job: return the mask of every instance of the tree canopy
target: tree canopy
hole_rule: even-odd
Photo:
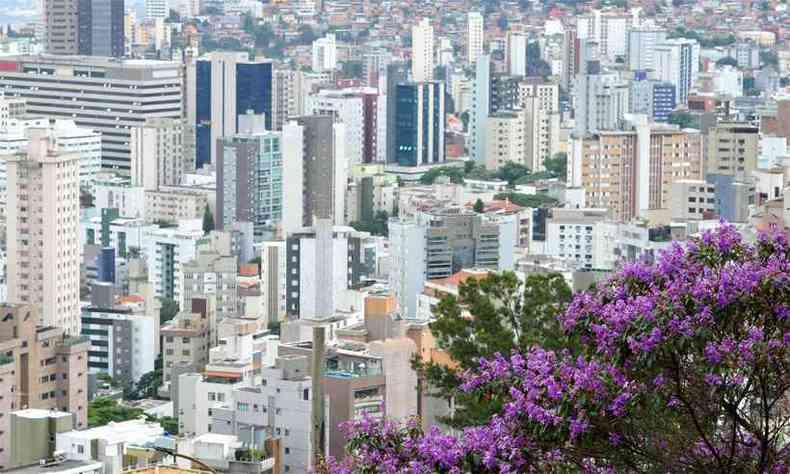
[[[790,469],[789,407],[790,381],[790,233],[776,230],[759,236],[755,243],[747,243],[732,226],[725,225],[685,244],[675,243],[662,253],[655,264],[631,263],[590,291],[578,294],[558,319],[562,331],[555,349],[541,345],[507,353],[504,348],[462,375],[464,393],[501,406],[492,417],[454,437],[434,429],[424,434],[416,423],[401,425],[364,418],[346,424],[350,439],[344,467],[329,461],[327,469],[337,472],[376,472],[380,465],[397,472],[535,472],[658,472],[785,473]],[[473,321],[479,309],[470,307]],[[548,327],[549,340],[557,333]]]

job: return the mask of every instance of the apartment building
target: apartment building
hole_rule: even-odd
[[[182,65],[175,62],[132,59],[121,59],[93,56],[40,55],[8,57],[0,61],[0,91],[7,96],[23,98],[27,100],[27,111],[32,114],[73,120],[77,126],[102,132],[102,167],[129,174],[131,165],[131,128],[143,125],[148,118],[181,118],[183,111],[182,95],[183,87]]]
[[[296,70],[276,69],[273,74],[272,112],[273,116],[271,130],[276,131],[281,131],[284,125],[290,118],[301,116],[305,114],[304,99],[306,95],[304,92],[304,75],[302,71]]]
[[[10,397],[16,409],[34,408],[48,410],[52,409],[66,411],[73,414],[76,428],[87,427],[88,398],[87,394],[88,364],[88,340],[80,337],[71,337],[64,334],[63,328],[38,325],[40,309],[36,306],[28,304],[5,304],[0,307],[0,353],[14,361],[13,385],[17,388],[12,392],[4,392],[4,396]]]
[[[739,179],[750,178],[753,171],[757,169],[760,142],[759,127],[748,123],[730,122],[722,122],[709,129],[706,138],[706,152],[705,157],[707,174],[732,176]]]
[[[622,221],[627,221],[650,209],[669,209],[671,186],[674,181],[689,179],[702,179],[704,172],[702,154],[703,146],[701,134],[695,130],[680,130],[672,126],[649,125],[644,116],[631,117],[636,125],[631,130],[602,132],[585,138],[572,139],[569,161],[569,177],[572,185],[585,188],[585,201],[589,207],[609,209],[613,218]]]
[[[179,312],[174,319],[161,327],[160,331],[163,341],[163,384],[177,383],[173,372],[179,368],[187,368],[192,371],[202,371],[209,360],[209,350],[217,341],[217,325],[215,304],[212,298],[193,298],[186,310]]]
[[[148,265],[148,281],[152,286],[156,296],[181,301],[183,292],[183,275],[182,266],[196,257],[198,244],[204,237],[201,220],[181,221],[178,228],[148,228],[143,236],[143,253]]]
[[[188,220],[203,219],[207,206],[210,210],[209,200],[204,191],[193,190],[188,187],[177,187],[163,186],[158,189],[144,192],[144,214],[147,222],[161,222],[176,223],[182,220]]]
[[[710,184],[703,180],[679,180],[672,183],[671,191],[670,206],[671,216],[673,220],[681,221],[709,219],[716,215],[718,201],[716,195],[715,185]]]
[[[485,167],[489,170],[495,170],[507,163],[513,163],[525,165],[527,140],[525,135],[526,115],[524,111],[519,110],[510,112],[502,111],[489,115],[486,122],[487,130],[485,158]]]
[[[142,187],[147,191],[156,191],[162,186],[176,186],[181,184],[182,176],[194,170],[195,166],[195,132],[194,127],[177,118],[149,118],[142,125],[131,128],[130,146],[131,154],[131,170],[132,186]]]
[[[546,223],[546,247],[545,254],[568,262],[573,268],[591,270],[610,270],[614,268],[616,261],[615,253],[617,233],[617,224],[607,220],[607,209],[565,209],[557,208],[549,211],[549,216]]]
[[[79,204],[79,154],[72,152],[63,152],[58,149],[52,131],[47,129],[32,129],[26,151],[7,156],[7,210],[8,298],[9,302],[37,304],[40,308],[41,324],[61,327],[74,336],[79,334],[79,291],[80,273]]]
[[[183,264],[182,268],[184,281],[182,297],[180,303],[181,307],[188,307],[188,303],[195,298],[209,296],[214,300],[217,321],[221,321],[226,318],[239,315],[238,280],[238,256],[231,254],[222,254],[212,249],[200,250],[194,259]]]

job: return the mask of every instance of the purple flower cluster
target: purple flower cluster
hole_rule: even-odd
[[[584,472],[619,472],[632,470],[628,466],[651,466],[662,472],[710,470],[718,472],[788,472],[790,449],[785,424],[790,421],[790,252],[787,234],[779,231],[761,235],[755,244],[747,244],[733,226],[725,225],[684,246],[675,244],[662,254],[656,264],[630,263],[593,291],[577,295],[560,320],[568,338],[581,343],[558,353],[534,347],[526,352],[480,360],[479,367],[464,375],[463,391],[502,396],[502,410],[485,425],[466,429],[458,439],[433,430],[423,433],[415,422],[401,426],[388,422],[359,421],[349,424],[349,455],[343,465],[332,465],[333,472],[448,472],[544,472],[560,466]]]

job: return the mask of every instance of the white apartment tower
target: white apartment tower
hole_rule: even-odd
[[[325,37],[314,40],[312,47],[312,68],[314,72],[322,72],[335,70],[337,66],[337,49],[336,38],[334,34],[328,33]]]
[[[68,334],[80,335],[80,218],[79,214],[80,156],[76,153],[65,153],[58,150],[51,132],[45,129],[35,129],[30,131],[27,151],[7,157],[8,185],[7,228],[8,249],[8,300],[15,303],[38,304],[41,309],[42,325],[63,327]]]
[[[423,82],[433,80],[434,58],[434,30],[428,18],[423,18],[420,22],[412,27],[412,80],[415,82]]]
[[[168,0],[145,0],[145,18],[149,20],[164,19],[169,16],[169,4]]]
[[[467,17],[468,27],[467,50],[468,48],[468,63],[471,65],[475,65],[477,60],[483,52],[484,32],[484,19],[480,12],[469,12]]]
[[[508,73],[512,75],[522,76],[526,76],[527,70],[526,59],[526,55],[528,40],[526,34],[519,32],[508,32],[507,37],[507,59]]]
[[[655,28],[633,28],[628,32],[626,49],[627,61],[630,70],[655,70],[656,66],[655,61],[655,51],[656,45],[663,43],[666,39],[666,30]]]
[[[173,186],[180,185],[183,174],[192,171],[195,161],[194,140],[192,136],[193,129],[180,119],[162,118],[148,119],[141,127],[132,127],[130,144],[131,154],[131,171],[132,185],[142,187],[148,191],[156,191],[161,186]]]

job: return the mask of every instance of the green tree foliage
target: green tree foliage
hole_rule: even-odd
[[[178,421],[176,417],[162,417],[157,420],[161,425],[165,431],[171,435],[175,435],[179,434]]]
[[[561,274],[529,275],[523,283],[512,271],[499,274],[492,274],[481,280],[470,279],[460,285],[458,297],[450,295],[441,300],[434,313],[436,319],[430,326],[438,345],[447,352],[459,366],[452,368],[430,362],[425,364],[415,357],[413,365],[436,394],[445,398],[455,397],[457,406],[453,419],[443,420],[456,428],[486,423],[500,407],[498,400],[476,398],[474,394],[465,394],[460,391],[460,375],[464,370],[476,368],[480,357],[490,358],[496,353],[509,354],[514,350],[524,351],[538,343],[545,347],[558,347],[566,341],[556,317],[566,306],[573,295]]]
[[[461,113],[460,118],[463,124],[464,131],[467,131],[469,126],[470,119],[470,115],[468,111],[465,111]]]
[[[143,374],[137,384],[132,387],[124,395],[125,398],[129,400],[137,400],[149,398],[156,398],[158,389],[162,384],[162,369],[159,367],[153,371]]]
[[[484,212],[485,211],[485,207],[484,203],[481,198],[478,198],[474,204],[473,208],[474,212],[479,214]]]
[[[529,168],[521,164],[510,162],[506,162],[504,165],[497,169],[495,176],[496,178],[507,181],[509,185],[513,185],[521,178],[530,174],[531,172]]]
[[[110,422],[121,422],[139,418],[144,415],[143,410],[135,408],[126,407],[118,404],[116,400],[106,397],[98,397],[88,404],[88,426],[93,427],[105,425]]]
[[[682,26],[677,28],[667,36],[670,38],[685,38],[697,40],[702,48],[709,48],[725,46],[735,43],[737,39],[733,34],[721,35],[705,36],[693,30],[688,30]]]
[[[160,313],[160,325],[163,325],[167,322],[173,319],[180,310],[178,303],[170,298],[160,297],[159,300],[161,304]]]
[[[203,221],[202,226],[204,233],[208,233],[215,229],[214,217],[207,203],[204,210]]]
[[[346,61],[341,63],[341,70],[344,76],[351,78],[361,78],[364,70],[364,66],[362,62],[355,60],[350,61]]]
[[[461,184],[464,182],[464,171],[462,168],[450,166],[444,166],[442,167],[436,167],[431,169],[420,177],[420,182],[423,184],[433,184],[436,179],[441,176],[445,176],[449,177],[452,183]]]
[[[388,236],[388,226],[389,216],[386,211],[378,211],[374,216],[372,221],[354,221],[350,223],[350,226],[359,231],[364,232],[368,232],[373,235]]]
[[[567,163],[568,155],[564,152],[558,152],[552,157],[544,161],[544,166],[547,172],[551,173],[555,177],[564,181],[567,173]]]
[[[716,65],[719,66],[725,66],[730,65],[728,66],[738,67],[738,64],[736,59],[729,56],[726,56],[716,61]]]
[[[519,206],[534,208],[541,208],[554,207],[558,204],[557,200],[548,196],[540,194],[534,194],[534,195],[512,192],[505,193],[496,194],[495,199],[500,200],[507,200]]]
[[[778,66],[778,56],[776,52],[771,50],[764,50],[759,53],[760,62],[765,66],[769,65],[774,67]]]
[[[700,126],[698,117],[694,115],[687,112],[677,111],[670,114],[668,121],[670,124],[674,124],[679,126],[682,128],[693,128],[698,129]]]

